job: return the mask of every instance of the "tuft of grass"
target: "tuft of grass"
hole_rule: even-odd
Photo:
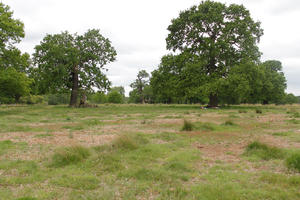
[[[214,131],[216,129],[214,125],[210,123],[199,123],[196,125],[196,129],[198,130],[207,131]]]
[[[247,113],[247,110],[238,110],[239,113]]]
[[[30,197],[24,197],[16,199],[17,200],[38,200],[36,198]]]
[[[260,109],[256,109],[255,113],[256,112],[258,114],[262,114],[262,110]]]
[[[46,133],[44,134],[38,134],[33,137],[37,138],[41,138],[50,137],[54,135],[50,133]]]
[[[94,176],[89,176],[85,175],[81,176],[77,175],[67,176],[69,175],[64,175],[52,181],[52,183],[59,186],[71,188],[75,189],[88,190],[93,190],[99,187],[99,180]]]
[[[300,113],[298,112],[294,112],[292,115],[293,118],[300,118]]]
[[[194,127],[194,125],[190,122],[188,120],[184,120],[184,123],[182,128],[181,131],[192,131]]]
[[[227,126],[234,126],[235,124],[230,120],[228,120],[224,122],[224,125]]]
[[[90,152],[89,149],[82,146],[77,145],[75,146],[67,147],[59,149],[53,156],[51,166],[56,167],[61,167],[72,164],[75,164],[89,157],[90,156]]]
[[[276,147],[272,147],[262,143],[255,141],[251,143],[246,147],[246,150],[244,154],[247,156],[254,156],[259,158],[263,160],[278,159],[282,159],[285,157],[285,153],[283,150]]]
[[[300,152],[297,152],[293,153],[289,156],[286,159],[286,164],[289,169],[292,169],[297,171],[300,172]]]
[[[292,132],[276,132],[271,135],[275,136],[288,136],[292,134]]]
[[[114,148],[125,150],[133,150],[138,148],[139,146],[137,142],[134,138],[133,136],[127,135],[122,135],[118,137],[113,141],[112,146]]]
[[[290,123],[295,124],[300,124],[300,120],[292,119],[287,121]]]

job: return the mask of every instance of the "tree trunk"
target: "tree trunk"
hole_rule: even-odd
[[[216,94],[210,94],[209,99],[208,107],[217,107],[218,105],[218,98]]]
[[[70,102],[70,106],[72,107],[76,107],[78,94],[78,88],[79,90],[78,81],[78,76],[77,67],[74,67],[74,71],[72,73],[72,88]]]

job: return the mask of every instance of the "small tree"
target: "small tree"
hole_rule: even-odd
[[[84,91],[92,90],[93,86],[99,89],[106,89],[109,87],[110,83],[105,75],[102,71],[105,65],[115,60],[116,52],[109,40],[101,35],[99,30],[93,29],[87,31],[84,35],[71,34],[64,32],[60,34],[51,35],[47,35],[40,44],[35,47],[34,62],[37,66],[37,70],[33,70],[37,81],[39,82],[39,90],[45,92],[54,92],[54,93],[66,90],[71,90],[70,106],[76,106],[78,97],[79,90]]]
[[[130,86],[134,90],[136,90],[135,95],[138,95],[139,97],[139,102],[141,103],[145,103],[145,99],[144,90],[147,84],[149,84],[149,74],[144,70],[142,70],[138,72],[137,79],[136,78],[135,82],[131,83]]]
[[[120,93],[116,91],[111,91],[113,92],[108,93],[107,98],[108,98],[108,102],[111,103],[120,104],[124,102],[124,98],[123,97]]]
[[[15,71],[17,70],[13,68],[9,68],[4,70],[0,70],[0,98],[5,99],[8,101],[4,103],[10,103],[10,99],[14,99],[16,103],[18,103],[20,99],[20,97],[25,96],[30,94],[30,84],[31,84],[33,80],[28,78],[25,73]]]

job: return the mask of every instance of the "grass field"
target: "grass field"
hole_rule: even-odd
[[[248,105],[228,107],[219,109],[203,109],[198,105],[101,105],[96,108],[70,108],[66,106],[1,106],[0,107],[0,200],[17,199],[27,200],[44,199],[72,199],[76,200],[117,199],[159,199],[240,200],[244,199],[293,200],[300,199],[300,106],[254,106]]]

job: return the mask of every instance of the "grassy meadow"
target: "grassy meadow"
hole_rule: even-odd
[[[48,106],[44,105],[24,106],[0,106],[0,200],[22,200],[59,199],[65,200],[142,199],[231,200],[255,200],[259,199],[278,200],[295,200],[300,198],[300,105],[274,106],[257,106],[249,105],[226,107],[218,109],[203,109],[198,105],[113,105],[107,104],[92,108],[70,108],[66,106]]]

